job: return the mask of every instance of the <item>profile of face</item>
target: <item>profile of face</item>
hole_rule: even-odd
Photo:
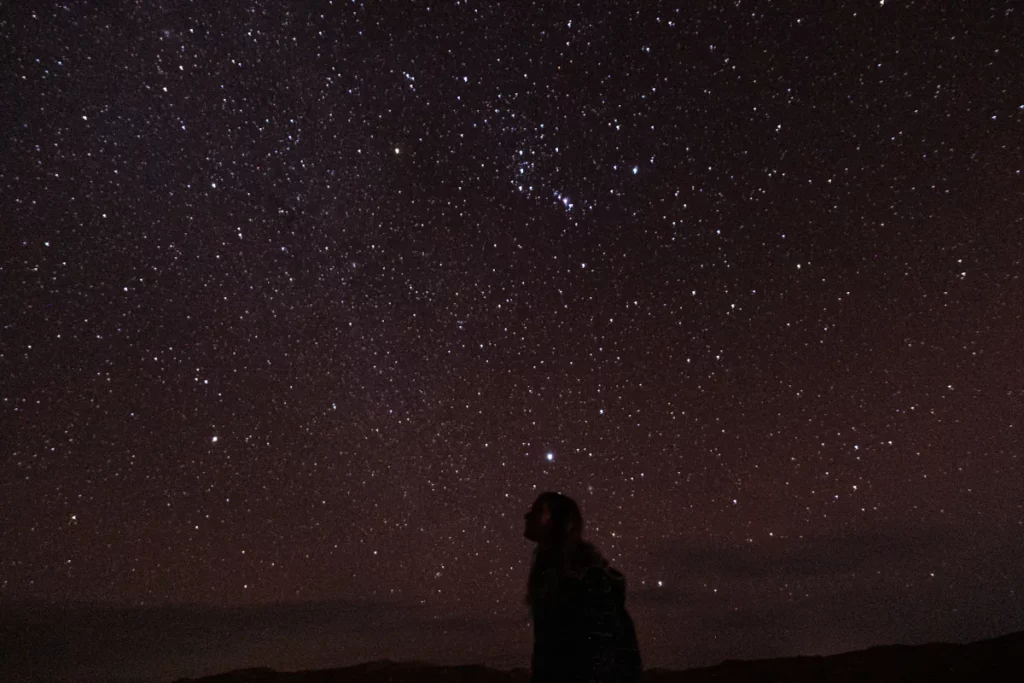
[[[529,540],[540,543],[546,541],[550,535],[551,517],[551,512],[547,505],[542,500],[538,499],[524,516],[525,518],[525,525],[524,536]]]

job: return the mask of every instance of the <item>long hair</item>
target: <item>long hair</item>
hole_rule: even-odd
[[[529,575],[524,603],[531,607],[531,613],[535,614],[540,602],[554,597],[553,593],[558,587],[545,586],[545,574],[550,569],[554,569],[559,582],[563,578],[599,555],[592,545],[582,540],[582,534],[584,525],[580,509],[576,502],[567,496],[554,492],[545,492],[538,496],[537,502],[545,504],[550,512],[551,520],[551,535],[549,543],[538,544],[534,551],[532,564]]]

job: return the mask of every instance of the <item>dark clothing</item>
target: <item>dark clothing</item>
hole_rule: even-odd
[[[642,679],[642,665],[633,622],[625,607],[625,577],[615,569],[590,546],[583,564],[559,579],[556,569],[547,569],[545,596],[537,601],[533,611],[534,635],[531,683],[639,683]]]

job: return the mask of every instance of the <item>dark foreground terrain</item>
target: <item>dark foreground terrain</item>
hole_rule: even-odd
[[[827,657],[799,657],[745,661],[727,661],[715,666],[683,671],[649,669],[645,674],[645,683],[766,682],[808,683],[813,682],[928,682],[975,681],[980,682],[1024,681],[1024,631],[996,638],[963,645],[938,643],[915,646],[884,646]],[[179,679],[176,683],[477,683],[528,683],[530,673],[524,669],[502,671],[479,665],[455,666],[438,666],[415,662],[400,663],[386,660],[329,670],[296,672],[279,672],[269,669],[248,669],[196,679]]]

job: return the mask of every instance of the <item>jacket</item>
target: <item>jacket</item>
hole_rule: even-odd
[[[538,601],[533,610],[534,647],[531,665],[531,683],[639,683],[643,677],[642,664],[633,622],[625,607],[626,581],[623,574],[609,565],[591,545],[585,544],[581,565],[560,577],[555,569],[548,569],[544,577],[546,583],[545,598]]]

